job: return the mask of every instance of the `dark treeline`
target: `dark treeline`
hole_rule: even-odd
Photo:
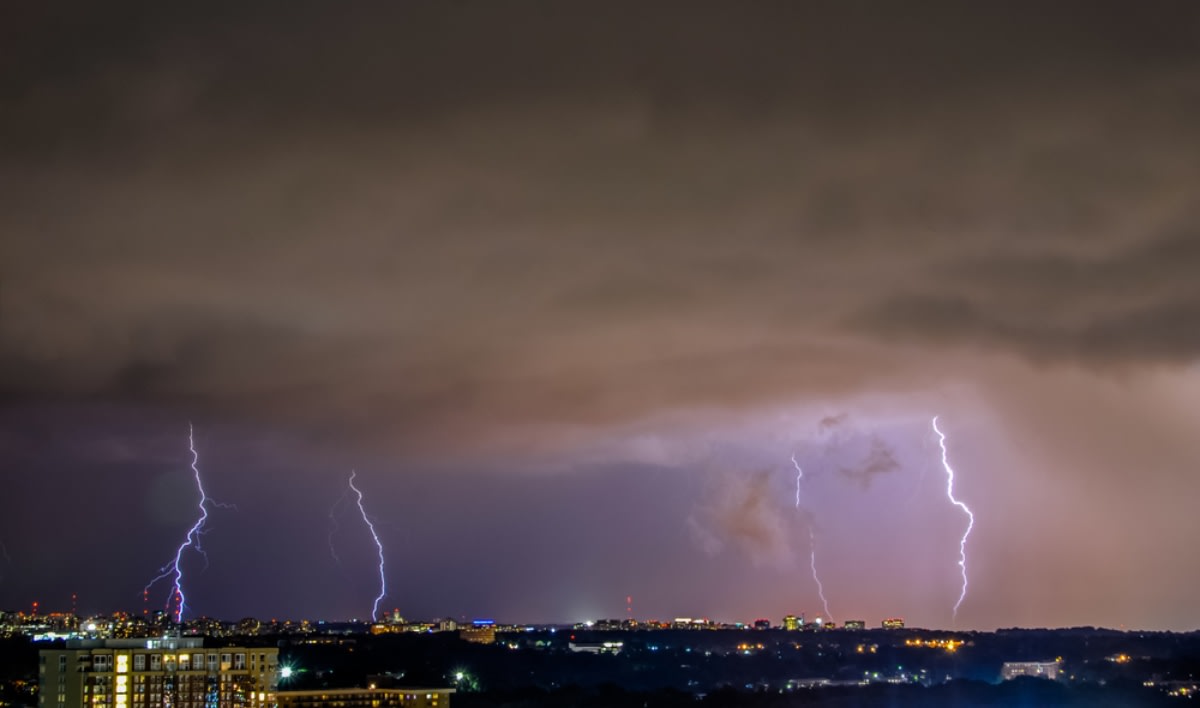
[[[446,685],[452,675],[464,670],[480,690],[501,691],[531,687],[552,690],[570,685],[587,687],[613,683],[628,690],[647,691],[669,688],[701,694],[727,686],[742,689],[777,687],[791,680],[820,678],[852,682],[873,674],[878,681],[904,673],[929,685],[955,679],[997,682],[1003,662],[1062,659],[1063,673],[1077,683],[1142,682],[1147,679],[1182,680],[1200,676],[1200,633],[1126,633],[1103,630],[1070,630],[1010,630],[992,633],[953,633],[916,630],[806,633],[776,631],[582,632],[534,632],[500,636],[496,645],[478,645],[460,641],[453,633],[346,637],[341,644],[312,645],[282,641],[280,659],[302,669],[295,679],[296,689],[364,685],[367,676],[387,673],[402,674],[409,685]],[[577,654],[568,650],[572,635],[580,642],[603,640],[624,642],[620,655]],[[956,637],[966,642],[954,652],[904,645],[907,639]],[[1118,664],[1109,659],[1122,653],[1127,661]],[[751,646],[749,653],[738,650],[739,644]]]
[[[916,630],[803,633],[777,631],[531,632],[500,636],[497,645],[469,644],[452,634],[346,637],[338,644],[313,645],[283,642],[280,659],[299,669],[289,687],[314,688],[365,685],[369,677],[388,674],[401,686],[458,686],[455,706],[500,707],[575,706],[791,706],[795,705],[860,706],[994,705],[998,706],[1157,705],[1173,702],[1157,687],[1144,687],[1143,681],[1182,681],[1200,674],[1200,634],[1128,633],[1086,628],[1069,630],[1010,630],[992,633],[953,633]],[[1007,661],[1062,659],[1063,681],[1033,679],[999,682],[1001,666]],[[577,642],[608,640],[624,643],[620,655],[573,653],[568,646],[573,636]],[[906,645],[906,640],[956,638],[965,642],[954,651]],[[798,686],[815,679],[829,679],[834,685],[806,689]],[[872,685],[842,685],[867,678]],[[904,676],[904,686],[885,683]]]
[[[551,691],[537,689],[457,695],[453,701],[454,708],[788,708],[796,706],[818,706],[822,708],[930,708],[949,707],[1044,708],[1126,708],[1142,706],[1178,706],[1178,700],[1145,690],[1139,685],[1097,685],[1069,686],[1039,679],[1025,678],[999,684],[962,680],[931,687],[875,685],[871,686],[826,688],[788,693],[753,691],[723,688],[701,697],[672,689],[632,693],[614,685],[605,685],[589,689],[573,686]]]

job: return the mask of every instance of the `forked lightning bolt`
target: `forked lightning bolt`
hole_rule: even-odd
[[[173,600],[176,605],[174,616],[176,622],[180,622],[186,608],[186,599],[183,589],[183,574],[182,560],[185,551],[190,548],[200,554],[204,559],[207,568],[208,558],[201,545],[201,536],[204,532],[204,527],[209,515],[208,508],[209,503],[231,509],[231,505],[223,505],[212,500],[206,495],[198,466],[198,453],[195,446],[193,425],[189,422],[189,449],[192,455],[191,467],[200,499],[198,503],[199,516],[179,546],[173,559],[160,569],[161,573],[144,588],[144,593],[148,593],[151,588],[161,580],[172,578],[172,591],[167,602],[168,611]]]
[[[379,604],[387,594],[383,547],[375,528],[365,510],[363,502],[363,493],[353,484],[356,476],[356,471],[352,471],[349,480],[349,486],[357,496],[357,503],[360,513],[372,536],[377,549],[379,563],[378,567],[380,583],[380,591],[373,604],[372,613],[372,620],[377,621]]]
[[[956,498],[953,491],[954,483],[954,471],[948,461],[948,454],[946,444],[946,437],[938,427],[938,415],[932,419],[932,426],[939,439],[942,463],[947,475],[947,496],[951,503],[963,511],[968,516],[968,524],[960,540],[960,558],[958,562],[961,571],[962,581],[960,595],[953,608],[953,616],[956,620],[958,610],[965,598],[968,590],[968,583],[966,545],[974,524],[975,518],[972,512],[966,504]]]
[[[819,577],[816,565],[816,552],[815,533],[812,521],[810,517],[809,522],[810,552],[810,566],[813,578],[818,590],[819,597],[822,602],[826,619],[833,619],[823,589],[823,585]],[[797,472],[795,505],[798,510],[800,507],[800,489],[803,472],[793,453],[791,460]]]

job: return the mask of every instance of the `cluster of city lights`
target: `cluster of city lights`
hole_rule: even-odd
[[[922,639],[918,638],[905,640],[905,647],[912,647],[939,648],[951,653],[956,652],[965,642],[960,639]]]

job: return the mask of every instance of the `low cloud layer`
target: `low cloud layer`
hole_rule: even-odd
[[[448,430],[486,440],[506,426],[563,421],[602,425],[695,406],[745,406],[909,384],[949,352],[1006,353],[1038,363],[1120,369],[1187,364],[1200,350],[1191,322],[1200,311],[1192,198],[1200,181],[1195,161],[1196,58],[1169,21],[1149,12],[1133,25],[1102,12],[1049,14],[1034,25],[939,6],[925,18],[858,16],[853,9],[766,9],[734,15],[715,5],[691,7],[692,22],[659,36],[667,12],[608,10],[594,29],[548,10],[529,26],[514,25],[516,46],[486,28],[507,12],[475,5],[433,38],[419,30],[447,20],[442,10],[327,23],[305,7],[276,23],[254,13],[193,24],[188,11],[151,13],[148,34],[133,33],[114,14],[75,61],[39,62],[46,40],[76,32],[74,22],[30,10],[15,19],[42,41],[17,42],[4,76],[21,90],[5,120],[12,156],[0,174],[7,194],[0,293],[0,385],[10,401],[47,395],[126,400],[262,418],[339,435],[420,442]],[[625,22],[634,29],[626,52],[598,39]],[[1004,26],[1023,39],[1021,53],[998,40]],[[917,363],[896,358],[897,343],[917,354]]]

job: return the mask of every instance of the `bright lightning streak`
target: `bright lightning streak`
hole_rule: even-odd
[[[810,516],[809,523],[810,549],[810,566],[813,578],[818,590],[819,597],[822,602],[826,619],[833,620],[816,565],[816,552],[815,533],[812,521]],[[795,505],[798,510],[800,507],[800,489],[803,472],[793,453],[791,460],[797,472]]]
[[[190,467],[193,473],[200,499],[198,503],[199,517],[187,533],[183,541],[178,547],[174,558],[161,569],[160,575],[155,578],[143,589],[145,593],[161,580],[172,578],[172,592],[167,602],[168,609],[172,600],[176,601],[175,621],[180,623],[186,607],[186,598],[183,591],[183,576],[182,559],[185,551],[190,547],[202,556],[207,568],[208,558],[202,547],[200,538],[209,515],[207,506],[211,503],[224,507],[229,507],[210,500],[204,489],[198,465],[198,453],[195,446],[193,425],[189,422],[189,449],[193,458]]]
[[[363,505],[363,493],[353,484],[357,472],[353,470],[349,480],[349,487],[357,494],[357,505],[364,521],[369,529],[377,548],[379,563],[380,592],[374,601],[372,611],[372,620],[377,621],[379,604],[387,594],[383,547],[375,528],[368,516]]]
[[[960,540],[960,558],[958,562],[962,576],[962,583],[960,595],[953,609],[953,617],[956,619],[958,609],[964,600],[968,590],[968,582],[966,548],[968,538],[973,528],[975,518],[972,512],[965,503],[955,498],[953,491],[954,481],[954,471],[948,461],[948,454],[946,444],[946,437],[937,426],[938,416],[934,416],[932,423],[933,430],[939,436],[942,464],[947,474],[947,496],[951,503],[963,511],[968,516],[968,525]]]

